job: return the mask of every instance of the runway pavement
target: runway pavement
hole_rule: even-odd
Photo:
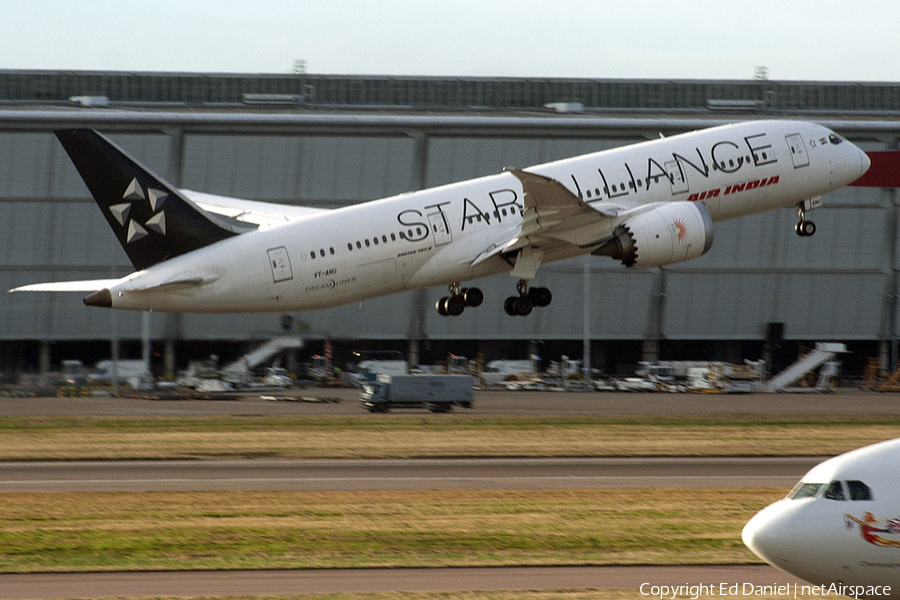
[[[0,575],[0,599],[79,598],[84,597],[289,595],[316,593],[355,593],[397,591],[423,592],[432,591],[600,588],[639,588],[644,582],[652,586],[698,584],[713,586],[717,593],[721,584],[743,588],[744,584],[764,585],[800,583],[798,579],[762,565],[737,565],[739,566],[585,567],[441,568],[427,569],[368,569],[176,572]]]
[[[477,391],[473,409],[457,409],[454,414],[467,415],[589,414],[605,416],[639,414],[667,415],[746,414],[812,415],[823,414],[854,415],[893,414],[900,412],[900,395],[852,390],[841,390],[833,394],[759,394],[737,395],[646,393],[603,393],[535,391],[521,392],[499,391]],[[290,390],[276,396],[256,394],[236,395],[217,400],[172,400],[101,396],[78,398],[16,398],[0,397],[0,416],[121,416],[178,415],[368,415],[358,402],[359,390],[313,388],[305,390]],[[429,414],[423,409],[400,411],[396,414]],[[302,398],[338,401],[318,402],[298,401]],[[277,397],[295,401],[266,399]]]
[[[487,459],[386,459],[352,460],[330,459],[300,460],[144,461],[0,462],[0,492],[63,491],[200,491],[223,490],[332,491],[448,489],[540,489],[658,487],[666,488],[776,486],[791,487],[802,475],[824,458],[798,457],[677,457],[673,458],[555,458]]]

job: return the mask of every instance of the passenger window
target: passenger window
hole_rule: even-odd
[[[310,257],[311,259],[315,259],[316,257],[315,251],[311,251],[310,253]]]
[[[791,492],[788,497],[791,499],[798,499],[815,497],[824,484],[822,483],[809,483],[799,482]]]
[[[864,483],[858,480],[847,480],[847,484],[851,501],[852,500],[873,500],[870,488]]]
[[[824,498],[834,500],[845,501],[846,497],[844,491],[842,482],[837,480],[831,482],[826,489],[823,496]]]

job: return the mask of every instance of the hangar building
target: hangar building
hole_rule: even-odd
[[[544,162],[737,120],[772,118],[810,119],[826,124],[868,151],[897,149],[900,142],[900,83],[515,79],[163,73],[0,71],[0,288],[42,281],[120,277],[132,268],[52,132],[61,128],[98,128],[143,163],[179,187],[256,200],[332,208]],[[880,357],[884,367],[897,363],[900,196],[894,189],[848,188],[825,197],[825,206],[812,214],[819,231],[812,239],[794,235],[795,212],[789,209],[716,225],[712,252],[691,262],[635,272],[606,257],[587,257],[542,266],[535,283],[554,290],[553,306],[522,319],[505,316],[501,302],[514,289],[514,280],[502,275],[479,282],[486,303],[455,318],[439,317],[433,306],[445,289],[413,291],[340,308],[289,315],[142,315],[83,307],[80,294],[0,294],[0,370],[7,373],[54,368],[62,358],[83,358],[87,363],[108,356],[111,336],[122,340],[123,355],[137,355],[143,327],[149,327],[156,371],[182,366],[192,357],[240,355],[246,344],[288,331],[304,336],[308,353],[320,351],[326,339],[334,346],[336,365],[358,353],[410,354],[414,362],[445,360],[447,353],[498,358],[580,356],[587,348],[594,366],[608,372],[625,372],[641,359],[755,359],[767,352],[792,354],[818,340],[848,342],[856,369],[869,357]]]

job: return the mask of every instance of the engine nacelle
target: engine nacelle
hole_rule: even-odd
[[[592,254],[609,256],[621,260],[624,266],[638,268],[652,268],[685,261],[701,256],[710,249],[713,239],[712,220],[706,207],[698,202],[679,201],[662,205],[629,218],[615,228],[614,237]]]

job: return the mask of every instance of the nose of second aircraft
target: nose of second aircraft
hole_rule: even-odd
[[[742,531],[742,539],[745,545],[755,554],[770,564],[778,564],[782,549],[779,536],[775,535],[778,529],[777,524],[780,520],[781,509],[777,508],[779,503],[767,507],[758,513],[747,522]]]
[[[795,501],[782,500],[768,506],[751,518],[742,530],[742,541],[755,554],[773,566],[796,575],[804,569],[805,555],[815,547],[814,533],[815,527],[810,527],[803,509],[807,501],[803,500]]]

